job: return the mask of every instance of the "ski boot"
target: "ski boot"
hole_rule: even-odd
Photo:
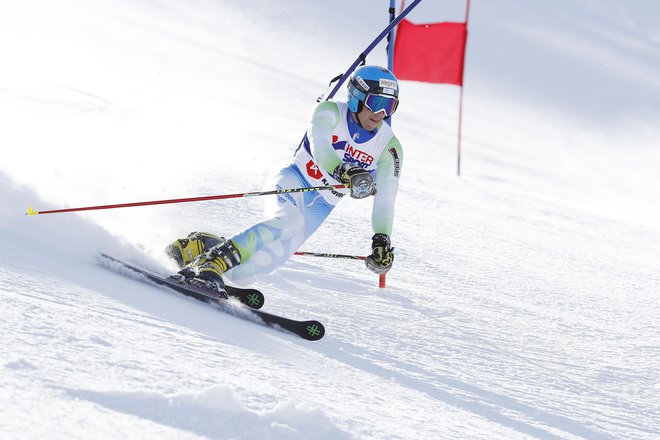
[[[198,257],[179,272],[185,279],[186,283],[211,289],[226,296],[225,284],[221,276],[231,268],[240,264],[240,255],[231,240],[224,240],[214,246],[209,250]]]
[[[175,261],[179,268],[183,268],[189,264],[202,254],[209,250],[214,246],[221,242],[225,239],[209,233],[201,232],[191,232],[187,238],[179,239],[168,245],[165,251],[167,255]]]

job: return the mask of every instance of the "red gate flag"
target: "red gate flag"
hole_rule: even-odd
[[[415,24],[405,19],[398,24],[394,48],[393,72],[398,79],[437,83],[446,83],[462,86],[463,80],[463,71],[467,33],[467,24],[463,22],[447,22],[427,24]]]

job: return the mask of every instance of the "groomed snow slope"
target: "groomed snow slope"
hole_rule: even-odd
[[[406,152],[393,239],[397,257],[386,289],[377,289],[376,277],[356,262],[297,258],[256,285],[267,294],[265,310],[296,318],[317,318],[326,324],[327,336],[315,344],[224,315],[204,305],[135,280],[98,260],[100,249],[164,273],[174,270],[161,251],[170,240],[197,229],[232,235],[260,219],[261,200],[250,199],[26,217],[26,206],[43,209],[259,190],[278,163],[286,163],[305,128],[315,100],[331,77],[343,70],[385,25],[387,1],[376,12],[372,2],[174,1],[31,0],[0,5],[0,108],[2,161],[0,165],[0,290],[3,306],[0,310],[0,430],[3,438],[424,439],[650,439],[660,437],[660,294],[659,164],[657,119],[660,112],[660,37],[653,25],[660,13],[650,2],[553,2],[553,9],[507,1],[473,2],[466,71],[463,174],[455,177],[456,88],[403,81],[401,106],[393,124]],[[303,250],[365,254],[371,238],[369,201],[345,200]],[[462,19],[462,2],[446,2],[446,10],[426,0],[413,20]],[[379,46],[369,62],[385,63],[384,50]]]

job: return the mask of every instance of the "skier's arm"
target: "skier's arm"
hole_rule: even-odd
[[[340,158],[334,150],[331,142],[333,129],[335,129],[340,121],[338,108],[336,103],[330,101],[326,101],[319,104],[314,111],[308,132],[308,139],[310,143],[311,154],[318,165],[324,169],[327,173],[332,174],[335,169],[343,163]]]
[[[391,235],[394,215],[394,206],[399,184],[399,178],[401,170],[403,158],[402,148],[397,138],[393,136],[388,144],[379,157],[375,174],[375,180],[377,193],[374,197],[372,216],[372,226],[375,234],[379,234]]]
[[[397,139],[393,136],[378,160],[375,179],[377,192],[374,198],[374,203],[372,213],[372,225],[374,233],[372,240],[372,254],[366,258],[365,263],[368,269],[379,274],[383,274],[389,271],[392,266],[394,257],[390,239],[392,229],[394,213],[394,205],[398,187],[403,155],[401,147]]]

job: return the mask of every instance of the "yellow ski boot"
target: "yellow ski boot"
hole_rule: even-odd
[[[174,260],[180,268],[184,268],[198,257],[225,239],[209,233],[201,232],[191,232],[187,238],[179,239],[167,246],[166,251],[167,255]]]

